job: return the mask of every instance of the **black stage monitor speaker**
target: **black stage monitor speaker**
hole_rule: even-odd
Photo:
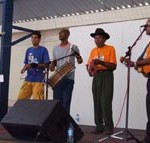
[[[71,123],[73,124],[75,135],[74,133],[74,137],[75,141],[76,141],[80,140],[83,136],[83,132],[80,128],[71,117],[68,112],[64,109],[60,102],[56,100],[39,100],[41,101],[35,100],[18,100],[12,108],[5,116],[2,120],[1,122],[5,129],[14,137],[19,139],[32,140],[48,141],[57,142],[66,142],[67,136],[67,131],[70,124]]]

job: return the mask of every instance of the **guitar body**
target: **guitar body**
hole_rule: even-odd
[[[148,73],[144,72],[143,67],[138,67],[134,69],[139,73],[140,73],[145,77],[147,78],[148,77]]]
[[[129,60],[129,59],[122,57],[120,58],[120,62],[126,65],[127,66],[134,67],[134,68],[138,73],[142,73],[144,77],[146,77],[147,78],[150,72],[146,72],[145,67],[146,66],[140,67],[135,66],[134,62]]]

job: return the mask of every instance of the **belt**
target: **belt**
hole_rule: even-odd
[[[97,72],[106,72],[107,71],[112,72],[112,70],[110,69],[104,69],[100,70],[97,70]]]

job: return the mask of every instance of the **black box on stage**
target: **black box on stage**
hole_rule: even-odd
[[[78,126],[69,114],[63,107],[59,101],[55,100],[18,100],[12,108],[5,116],[2,120],[1,122],[5,129],[14,137],[19,139],[32,140],[48,141],[61,142],[65,142],[67,138],[67,131],[70,124],[71,123],[73,124],[75,133],[74,136],[75,141],[79,140],[83,137],[83,133],[79,126]]]

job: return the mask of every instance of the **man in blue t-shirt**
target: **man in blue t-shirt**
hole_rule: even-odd
[[[48,68],[49,62],[49,55],[48,51],[45,47],[41,46],[40,45],[41,36],[40,32],[36,31],[34,33],[33,31],[31,38],[33,46],[27,49],[25,56],[24,63],[25,64],[21,71],[21,75],[22,74],[26,71],[27,71],[27,75],[23,84],[20,90],[18,97],[18,99],[30,99],[32,95],[34,100],[35,99],[39,100],[44,99],[44,83],[43,83],[45,75],[44,76],[44,72],[45,68]]]

